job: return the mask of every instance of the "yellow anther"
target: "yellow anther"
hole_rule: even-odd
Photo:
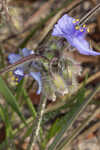
[[[79,31],[83,32],[85,30],[82,29]]]
[[[76,23],[78,21],[74,20],[73,23]]]
[[[79,19],[77,19],[72,22],[75,23],[79,21]]]
[[[15,76],[12,76],[11,79],[13,82],[15,80]]]
[[[79,28],[79,26],[76,26],[75,29],[78,30]]]
[[[12,76],[13,74],[12,70],[11,72],[10,70],[9,75]]]
[[[14,79],[17,81],[18,81],[18,78]]]
[[[88,33],[90,31],[88,27],[87,30]]]
[[[87,26],[84,24],[83,27],[84,28]]]
[[[79,21],[79,19],[76,19],[76,21]]]
[[[18,82],[15,82],[16,85],[18,85]]]

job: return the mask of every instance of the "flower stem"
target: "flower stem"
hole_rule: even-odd
[[[100,3],[98,4],[90,11],[83,17],[82,18],[81,20],[80,18],[79,25],[83,25],[85,23],[95,14],[100,10]]]
[[[14,69],[20,65],[23,64],[27,63],[31,61],[41,59],[41,58],[47,60],[45,61],[49,61],[49,59],[44,56],[37,54],[33,54],[28,56],[27,56],[12,64],[8,66],[4,69],[0,71],[0,74],[2,74]]]
[[[40,127],[42,120],[45,108],[47,99],[44,93],[41,97],[40,105],[39,108],[38,113],[36,119],[33,124],[34,127],[33,128],[29,143],[27,149],[28,150],[33,150],[34,147],[39,134]]]

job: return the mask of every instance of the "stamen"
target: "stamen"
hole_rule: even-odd
[[[74,20],[73,23],[76,23],[78,21]]]
[[[77,30],[81,27],[78,26],[76,26],[75,29]]]
[[[85,30],[81,29],[79,30],[82,32]]]
[[[83,27],[84,28],[87,26],[84,24]]]
[[[79,20],[80,19],[76,19],[77,23]]]
[[[10,70],[9,75],[12,76],[13,74],[12,70],[11,72]]]
[[[12,76],[11,79],[13,82],[15,80],[15,76]]]
[[[87,30],[88,33],[90,31],[88,27]]]
[[[18,78],[14,79],[17,81],[18,81]]]
[[[16,85],[18,85],[18,82],[15,82]]]

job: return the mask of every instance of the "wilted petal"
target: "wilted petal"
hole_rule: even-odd
[[[21,59],[21,56],[18,54],[17,54],[12,53],[8,55],[8,59],[10,64],[12,64],[16,62]]]
[[[63,95],[68,93],[68,91],[67,86],[65,80],[62,78],[63,77],[58,74],[54,74],[54,80],[53,81],[55,88],[56,86],[55,91],[56,91],[62,94]]]
[[[37,81],[39,86],[38,89],[37,94],[40,94],[42,89],[42,84],[41,73],[39,72],[30,72],[30,76],[31,76]]]

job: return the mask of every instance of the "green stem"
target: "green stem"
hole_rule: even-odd
[[[28,147],[27,146],[27,150],[33,150],[34,147],[39,134],[40,128],[40,127],[42,120],[45,108],[47,99],[45,95],[43,94],[41,98],[39,109],[36,120],[34,121],[33,126],[34,126],[32,132]]]

